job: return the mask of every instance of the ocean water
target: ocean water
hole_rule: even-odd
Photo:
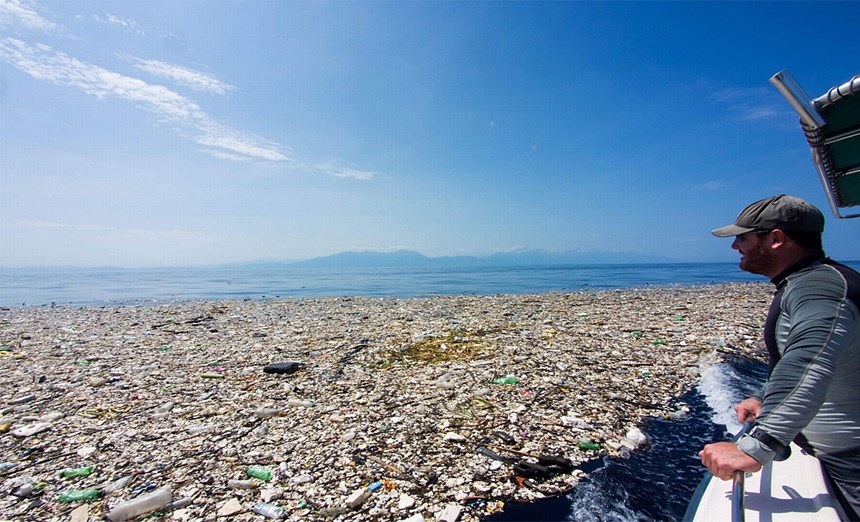
[[[763,383],[766,376],[766,364],[740,359],[706,367],[700,385],[677,400],[690,408],[689,414],[681,420],[652,419],[643,430],[651,438],[651,446],[647,451],[635,452],[627,459],[604,459],[602,466],[592,472],[571,492],[565,496],[529,504],[509,504],[501,514],[488,517],[487,521],[537,521],[618,522],[675,521],[682,519],[696,488],[706,473],[697,454],[705,444],[728,439],[742,428],[734,416],[733,407]]]
[[[195,268],[125,269],[107,268],[79,269],[18,269],[0,268],[0,307],[47,304],[110,305],[197,299],[260,299],[282,297],[368,296],[377,297],[418,297],[430,295],[470,294],[481,295],[539,293],[558,291],[579,291],[675,284],[704,284],[734,281],[764,281],[762,277],[740,271],[735,263],[689,263],[685,264],[623,264],[509,267],[427,268],[296,268],[266,269],[217,267]]]

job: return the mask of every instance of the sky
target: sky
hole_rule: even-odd
[[[429,256],[482,255],[520,250],[599,251],[651,255],[682,262],[735,261],[730,239],[713,238],[709,230],[731,223],[747,203],[782,192],[808,199],[826,213],[825,249],[834,259],[860,260],[860,219],[834,219],[795,114],[767,79],[786,67],[813,98],[860,73],[860,2],[496,2],[58,1],[0,0],[0,266],[62,265],[143,267],[202,265],[261,260],[301,260],[345,251],[410,249]]]

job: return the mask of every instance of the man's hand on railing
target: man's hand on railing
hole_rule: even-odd
[[[738,470],[746,472],[758,472],[763,467],[760,463],[742,451],[732,442],[719,442],[706,445],[699,455],[704,466],[708,468],[711,473],[722,480],[731,480],[735,471]]]

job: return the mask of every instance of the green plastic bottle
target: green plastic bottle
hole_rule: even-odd
[[[92,469],[91,465],[86,467],[65,469],[60,472],[60,476],[64,478],[87,477],[92,473]]]
[[[601,449],[602,445],[602,444],[598,443],[584,442],[580,442],[579,444],[579,448],[583,450],[597,450]]]
[[[69,490],[62,492],[59,496],[59,502],[68,503],[80,501],[88,501],[98,499],[102,493],[100,489],[90,488],[92,489],[76,490]]]
[[[267,468],[260,466],[249,466],[246,470],[246,474],[251,477],[259,479],[265,481],[269,481],[272,477],[272,472]]]
[[[518,378],[517,378],[513,376],[506,376],[508,377],[499,378],[492,380],[493,384],[514,384],[518,383]]]

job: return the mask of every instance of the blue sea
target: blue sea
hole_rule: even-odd
[[[0,306],[6,307],[45,304],[112,305],[204,299],[257,299],[299,297],[360,296],[383,297],[419,297],[431,295],[471,294],[478,295],[539,293],[561,291],[581,291],[677,284],[705,284],[735,281],[765,281],[762,277],[742,272],[735,263],[687,263],[683,264],[627,264],[462,268],[257,268],[211,267],[142,269],[94,268],[42,268],[0,269]]]

